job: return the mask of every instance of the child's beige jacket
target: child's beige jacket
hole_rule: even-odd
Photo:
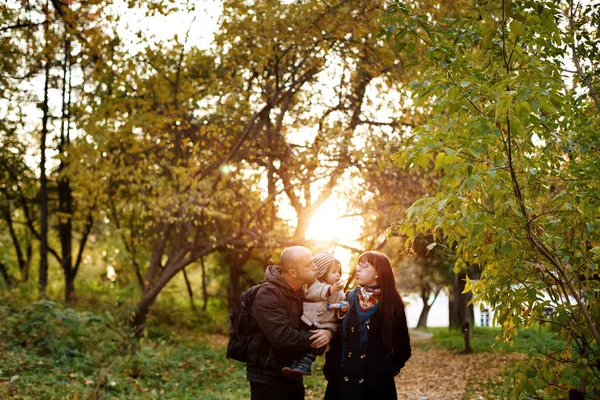
[[[303,310],[302,321],[309,326],[314,324],[317,328],[326,329],[336,332],[339,318],[340,318],[340,309],[335,309],[327,310],[325,306],[329,303],[338,303],[345,300],[345,294],[341,291],[334,293],[328,299],[326,296],[328,290],[331,286],[330,284],[316,280],[307,290],[305,294],[305,300],[303,304]]]

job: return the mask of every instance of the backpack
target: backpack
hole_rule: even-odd
[[[257,293],[262,286],[262,283],[251,287],[241,295],[239,305],[228,315],[231,322],[230,338],[228,343],[226,355],[227,359],[232,359],[243,362],[247,362],[248,358],[248,349],[251,338],[250,326],[251,320],[251,308]]]

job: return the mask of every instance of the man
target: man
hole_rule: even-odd
[[[310,249],[300,246],[294,246],[284,250],[281,255],[280,266],[269,266],[265,272],[265,282],[257,294],[252,309],[252,317],[250,327],[252,338],[248,348],[247,378],[250,383],[252,400],[303,400],[305,392],[301,377],[297,380],[285,378],[282,373],[282,368],[289,365],[312,347],[317,348],[327,345],[333,336],[329,330],[323,329],[309,331],[301,330],[301,318],[303,310],[303,286],[314,282],[316,275],[316,269]]]

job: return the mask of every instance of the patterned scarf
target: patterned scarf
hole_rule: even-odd
[[[370,287],[366,286],[367,287],[359,287],[358,294],[359,304],[361,311],[365,312],[373,306],[378,305],[381,293],[381,289],[377,286]]]
[[[378,286],[374,286],[370,287],[359,287],[352,291],[348,295],[348,299],[350,310],[354,310],[356,312],[358,321],[358,329],[360,345],[366,343],[368,339],[369,320],[379,308],[379,304],[380,290]],[[346,345],[348,317],[343,319],[342,326],[342,344],[343,344],[341,364],[343,366],[345,361],[346,353]]]

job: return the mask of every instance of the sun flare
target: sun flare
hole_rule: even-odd
[[[355,247],[356,240],[361,236],[361,222],[358,218],[346,216],[346,207],[342,204],[337,203],[331,199],[323,203],[322,205],[312,218],[306,233],[306,238],[308,239],[330,244],[330,249],[340,261],[342,265],[343,274],[342,279],[347,279],[350,268],[350,263],[352,256],[352,252],[345,248],[336,245],[331,243],[339,243]]]

